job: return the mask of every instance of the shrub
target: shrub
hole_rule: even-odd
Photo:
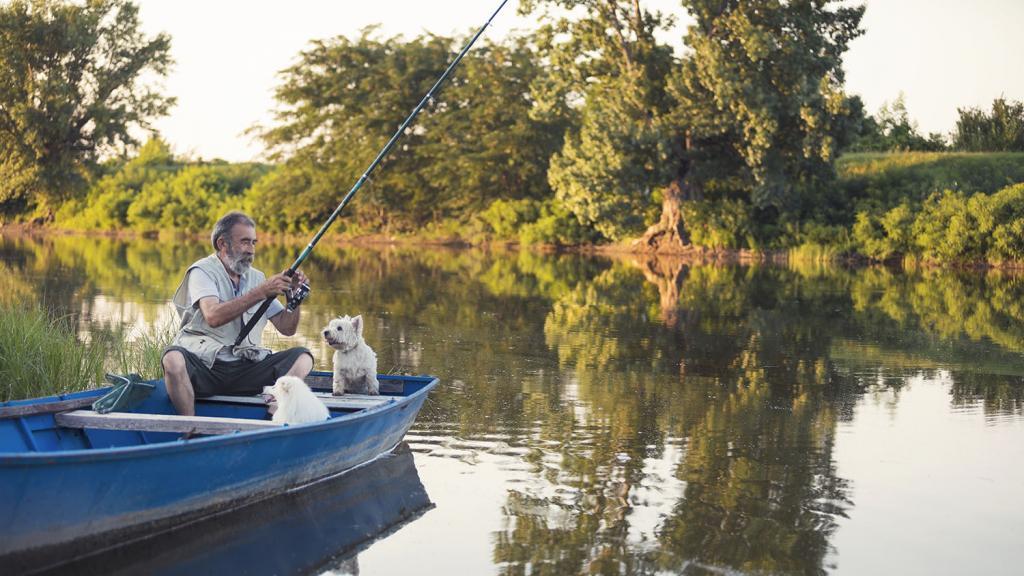
[[[494,237],[498,239],[510,240],[518,237],[520,228],[526,223],[536,221],[541,212],[537,201],[529,199],[513,200],[498,199],[491,203],[484,211],[479,214],[479,218],[487,224]]]
[[[878,217],[866,212],[858,213],[853,229],[853,236],[859,250],[862,254],[876,260],[887,260],[896,256],[906,254],[913,248],[913,235],[914,215],[909,205],[904,203]]]
[[[582,225],[576,216],[557,200],[552,199],[539,203],[539,215],[535,222],[525,223],[519,232],[519,241],[525,244],[578,245],[598,240],[598,235],[592,230]]]
[[[684,222],[692,243],[698,246],[713,248],[733,248],[754,247],[756,243],[753,237],[752,219],[749,205],[739,200],[725,199],[714,201],[696,201],[683,203],[682,209]]]

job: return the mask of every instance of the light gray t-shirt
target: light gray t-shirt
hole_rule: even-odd
[[[217,288],[213,279],[202,269],[196,268],[189,274],[188,290],[192,300],[191,305],[195,306],[201,298],[212,296],[219,298]],[[217,361],[232,362],[240,359],[233,355],[227,345],[218,352]],[[266,312],[266,318],[270,318],[285,310],[284,306],[275,298]],[[235,288],[235,296],[239,296],[244,288],[244,276]]]

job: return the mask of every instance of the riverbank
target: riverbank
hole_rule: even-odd
[[[752,207],[742,202],[710,200],[684,204],[683,219],[695,243],[660,249],[660,256],[700,261],[737,262],[800,260],[945,266],[957,268],[1021,268],[1024,262],[1024,189],[1024,153],[861,153],[844,155],[835,163],[839,180],[816,201],[827,207],[822,209],[805,208],[774,223],[759,222]],[[641,252],[630,238],[614,243],[588,242],[578,228],[564,233],[557,231],[572,226],[572,216],[559,212],[550,200],[497,201],[480,213],[463,214],[459,220],[439,220],[409,231],[383,232],[365,224],[355,224],[356,214],[339,222],[324,241],[347,245],[398,245],[493,249],[528,249],[537,251],[612,254]],[[178,228],[178,218],[148,222],[136,204],[146,195],[107,182],[84,200],[74,200],[56,210],[56,218],[29,218],[24,222],[0,225],[6,234],[66,234],[120,238],[205,238],[212,207],[198,220],[189,220],[192,233]],[[303,244],[313,232],[277,217],[256,215],[263,239],[286,244]],[[222,200],[223,210],[248,204],[246,191]],[[178,206],[186,196],[165,198],[168,207]],[[230,172],[230,166],[204,167],[213,173]],[[183,205],[178,207],[187,213],[193,209]]]

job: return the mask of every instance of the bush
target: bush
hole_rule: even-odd
[[[490,231],[496,239],[510,240],[518,238],[520,228],[526,223],[536,221],[540,214],[540,208],[537,201],[529,199],[513,200],[498,199],[491,203],[488,208],[479,214],[479,218],[488,226]]]
[[[864,255],[876,260],[886,260],[910,252],[913,246],[913,233],[914,215],[908,204],[901,204],[880,217],[864,212],[858,213],[853,229],[853,235],[859,252]]]
[[[596,232],[583,226],[576,217],[561,203],[554,199],[539,203],[539,216],[535,222],[525,224],[519,231],[519,241],[525,244],[578,245],[599,240]]]
[[[1024,153],[999,153],[981,154],[959,153],[900,153],[896,154],[846,154],[837,163],[840,182],[850,210],[849,219],[850,224],[859,212],[883,213],[905,202],[913,209],[919,206],[932,194],[946,190],[959,191],[967,193],[992,193],[1009,185],[1024,182]]]
[[[987,259],[994,262],[1013,261],[1024,261],[1024,183],[1002,189],[990,197],[986,214],[992,219],[988,226],[991,231],[987,253]]]
[[[139,230],[169,230],[202,231],[211,229],[216,220],[230,208],[239,208],[244,201],[243,194],[255,180],[266,172],[266,168],[255,164],[210,164],[188,166],[171,177],[147,184],[128,209],[127,214],[128,225]]]
[[[684,222],[692,243],[698,246],[713,248],[734,248],[757,247],[754,239],[751,213],[749,205],[739,200],[726,199],[715,201],[696,201],[683,203],[682,210]]]

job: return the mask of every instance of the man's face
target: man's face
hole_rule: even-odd
[[[244,224],[235,224],[225,241],[225,252],[228,268],[237,275],[244,275],[252,264],[255,252],[255,246],[257,242],[255,228]]]

